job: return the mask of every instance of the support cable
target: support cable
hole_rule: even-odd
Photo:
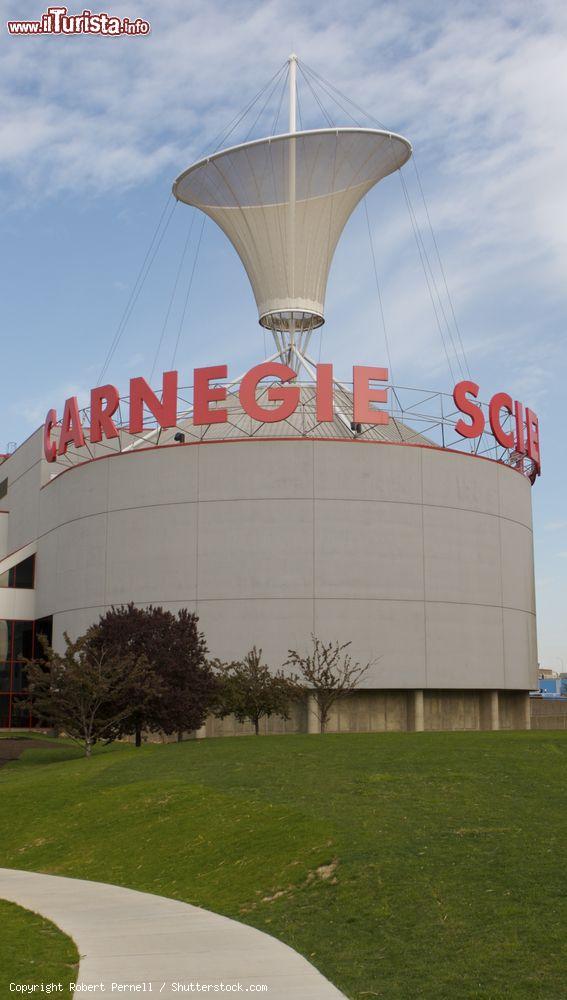
[[[420,257],[440,334],[451,373],[453,368],[450,363],[437,307],[433,298],[433,289],[437,297],[439,309],[444,321],[455,360],[463,376],[466,369],[470,376],[468,362],[448,285],[425,197],[414,156],[412,157],[429,227],[442,277],[464,363],[464,368],[438,286],[408,188],[401,167],[398,171],[415,238],[420,252]],[[384,124],[367,112],[321,76],[309,67],[304,66],[327,94],[356,125],[362,125],[329,90],[331,90],[349,104],[380,128],[387,128]]]
[[[175,346],[170,367],[173,371],[174,367],[183,327],[196,268],[205,224],[207,216],[203,215],[199,236],[191,273],[178,330]]]
[[[187,235],[178,267],[170,297],[157,348],[156,349],[150,376],[150,384],[151,384],[162,345],[176,293],[180,277],[187,252],[197,212],[194,210],[191,215],[191,219]]]
[[[256,117],[242,141],[244,142],[248,141],[258,122],[264,113],[280,81],[278,78],[284,72],[284,67],[282,67],[271,89],[268,93],[265,100]]]
[[[176,207],[178,202],[169,193],[135,281],[113,337],[98,379],[100,383],[104,377],[117,348],[157,253]],[[287,60],[248,103],[212,141],[213,151],[217,150],[228,138],[252,109],[274,81],[277,85],[279,78],[288,67]],[[168,215],[167,212],[173,198],[173,203]]]
[[[453,332],[451,328],[431,263],[417,217],[402,170],[398,168],[398,172],[414,228],[414,230],[421,245],[423,252],[422,260],[424,264],[424,268],[428,269],[432,287],[436,295],[440,311],[444,322],[456,363],[463,377],[465,373],[461,359],[455,343]],[[440,332],[443,340],[442,326],[440,325]]]
[[[296,97],[297,109],[300,126],[300,131],[304,130],[303,120],[302,115],[300,98],[299,87],[297,87],[296,92]]]
[[[412,160],[420,193],[427,219],[429,227],[444,285],[460,347],[467,373],[469,378],[471,378],[471,374],[468,361],[454,307],[452,297],[449,290],[447,279],[434,230],[432,224],[416,160],[414,153]]]
[[[331,128],[336,124],[326,110],[313,87],[308,77],[304,71],[302,63],[298,61],[297,65],[303,77],[323,115],[327,123]]]
[[[116,330],[98,379],[99,385],[104,377],[117,348],[141,291],[166,232],[178,202],[169,193],[167,200],[147,250],[141,267]],[[166,216],[167,208],[172,205],[168,215]]]
[[[328,91],[331,91],[338,95],[352,107],[367,118],[377,124],[379,128],[391,131],[385,124],[381,122],[342,92],[308,65],[303,63],[305,69],[318,83],[322,89],[329,88],[326,92],[340,107],[340,102]],[[361,121],[356,121],[349,112],[345,112],[359,125]],[[343,112],[346,109],[342,108]]]
[[[435,302],[426,264],[426,253],[413,210],[405,182],[401,170],[398,170],[407,207],[417,248],[425,278],[441,340],[452,380],[456,380],[446,343],[441,323]]]
[[[286,61],[267,82],[255,96],[245,107],[245,108],[234,117],[223,130],[214,137],[212,141],[212,152],[216,152],[220,147],[228,138],[250,111],[272,83],[288,65]]]
[[[288,80],[289,76],[289,64],[286,62],[286,72],[284,77],[276,115],[272,128],[272,134],[277,134],[277,128],[282,107],[284,97],[287,91]]]
[[[390,377],[390,382],[395,382],[391,357],[389,341],[386,324],[382,298],[378,276],[375,252],[368,211],[367,201],[366,196],[363,200],[371,253],[380,313],[384,337]]]

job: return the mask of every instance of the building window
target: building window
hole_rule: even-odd
[[[0,587],[22,589],[34,589],[35,565],[35,555],[32,555],[9,570],[0,575]]]
[[[43,653],[40,636],[44,636],[48,643],[52,643],[52,616],[34,621],[11,620],[13,621],[0,620],[0,728],[15,727],[30,728],[35,724],[30,710],[20,704],[20,699],[26,695],[27,687],[27,672],[25,660],[42,657]]]
[[[8,478],[4,478],[0,483],[0,499],[2,499],[7,495],[8,489]]]

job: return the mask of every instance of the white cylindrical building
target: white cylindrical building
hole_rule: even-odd
[[[326,640],[352,641],[352,656],[361,662],[374,661],[359,691],[337,707],[330,728],[353,730],[525,727],[528,691],[535,686],[536,646],[530,480],[511,467],[473,455],[397,440],[330,437],[274,436],[274,424],[268,436],[223,438],[139,448],[86,460],[49,480],[50,466],[38,460],[41,443],[36,434],[2,466],[8,478],[8,550],[15,565],[34,551],[36,564],[32,619],[53,619],[53,644],[61,649],[63,631],[78,636],[110,606],[129,603],[196,610],[212,656],[227,660],[243,656],[253,645],[263,648],[265,660],[274,669],[280,669],[290,648],[307,649],[312,633]],[[307,729],[308,718],[301,710],[283,729]],[[209,724],[209,732],[233,731],[231,721]],[[28,592],[5,589],[0,595],[22,596],[30,604]]]

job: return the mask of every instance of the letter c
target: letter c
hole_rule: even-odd
[[[57,423],[57,414],[55,409],[50,409],[45,420],[43,437],[44,453],[47,462],[52,463],[56,461],[57,453],[57,446],[56,442],[51,440],[51,432]]]

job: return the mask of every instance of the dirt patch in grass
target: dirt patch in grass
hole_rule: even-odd
[[[4,738],[0,739],[0,767],[10,762],[17,760],[26,750],[33,749],[52,749],[57,743],[34,739],[20,738]]]

